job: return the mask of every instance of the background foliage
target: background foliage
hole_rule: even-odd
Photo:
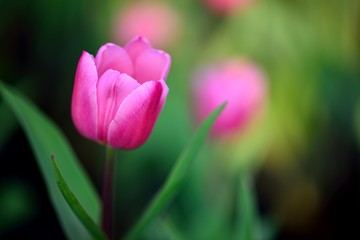
[[[214,16],[202,5],[201,1],[187,0],[179,1],[165,1],[178,12],[182,26],[177,42],[165,49],[172,55],[172,67],[167,81],[170,91],[166,105],[148,142],[137,151],[118,153],[117,204],[117,231],[120,236],[131,226],[164,180],[177,157],[190,138],[196,126],[192,112],[191,83],[192,75],[198,66],[216,59],[240,55],[250,59],[262,67],[268,78],[269,100],[264,120],[231,145],[209,140],[194,163],[183,190],[161,219],[173,234],[196,239],[217,239],[227,233],[232,225],[234,176],[233,169],[252,167],[255,173],[256,204],[260,216],[275,234],[275,239],[346,239],[358,235],[359,198],[360,70],[360,2],[355,0],[258,0],[243,11],[227,17]],[[70,119],[70,105],[75,69],[82,50],[95,53],[100,45],[112,40],[112,20],[117,10],[123,8],[129,1],[62,0],[44,1],[8,1],[0,0],[0,78],[28,96],[57,123],[70,142],[98,190],[101,182],[103,150],[100,146],[83,138],[75,129]],[[63,239],[64,235],[49,201],[44,184],[29,145],[12,112],[0,101],[0,217],[0,238],[17,237]],[[148,236],[162,237],[163,232],[155,225],[149,229]]]

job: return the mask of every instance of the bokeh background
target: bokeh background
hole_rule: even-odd
[[[137,151],[119,151],[117,163],[117,208],[116,231],[119,236],[123,235],[137,218],[166,177],[178,156],[189,141],[197,126],[193,112],[192,81],[194,72],[202,65],[231,57],[244,57],[257,64],[266,75],[268,83],[268,97],[263,116],[230,142],[209,139],[194,162],[181,192],[163,214],[160,223],[154,223],[146,233],[147,239],[167,239],[158,225],[166,224],[168,230],[185,239],[231,239],[231,232],[234,227],[234,169],[251,169],[254,182],[255,204],[258,210],[260,239],[355,239],[360,236],[358,228],[359,210],[360,85],[360,2],[356,0],[255,0],[228,12],[219,13],[208,7],[200,0],[144,1],[148,6],[165,4],[170,13],[164,14],[168,21],[158,20],[151,29],[162,30],[153,42],[154,47],[168,51],[172,57],[172,65],[167,81],[170,91],[165,107],[148,142]],[[95,54],[99,47],[108,41],[123,45],[131,33],[121,33],[128,24],[121,24],[129,6],[140,1],[52,0],[22,0],[8,1],[0,0],[0,80],[15,87],[34,102],[58,124],[67,137],[95,185],[100,189],[104,152],[103,148],[81,136],[73,126],[70,115],[70,104],[76,64],[83,49]],[[0,239],[26,238],[47,239],[64,239],[64,235],[47,196],[46,189],[29,144],[14,115],[0,99]],[[138,19],[147,14],[138,12]]]

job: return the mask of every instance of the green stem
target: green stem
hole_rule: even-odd
[[[107,146],[106,149],[106,157],[105,162],[103,179],[102,198],[102,228],[105,233],[109,239],[113,239],[113,226],[112,228],[114,218],[113,214],[114,208],[113,204],[114,200],[114,190],[115,156],[115,150]]]

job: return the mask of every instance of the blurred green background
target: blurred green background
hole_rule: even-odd
[[[119,151],[117,165],[117,235],[123,235],[137,218],[166,177],[175,160],[190,138],[196,127],[192,113],[191,82],[193,74],[197,67],[221,58],[238,56],[250,59],[262,68],[268,79],[269,90],[267,108],[263,119],[231,145],[210,139],[192,166],[186,184],[177,198],[163,215],[161,222],[149,228],[146,239],[167,239],[156,226],[166,223],[166,227],[172,234],[188,239],[231,239],[227,235],[234,224],[234,169],[250,169],[254,176],[255,196],[263,235],[273,235],[273,239],[354,239],[358,236],[359,200],[360,81],[360,2],[356,0],[257,0],[236,13],[225,16],[215,15],[198,0],[146,1],[149,2],[164,2],[177,13],[180,27],[175,29],[176,41],[166,46],[154,46],[169,52],[172,57],[172,65],[167,81],[170,91],[165,107],[148,142],[141,148],[132,152]],[[101,185],[104,150],[95,143],[85,139],[75,129],[70,118],[70,103],[76,66],[82,50],[95,54],[100,46],[109,41],[123,45],[113,38],[113,21],[118,11],[133,1],[60,0],[46,1],[15,0],[9,1],[0,0],[0,79],[16,88],[30,98],[59,125],[69,140],[97,188]],[[64,239],[63,235],[47,196],[46,190],[29,145],[12,112],[0,101],[0,239],[20,237],[43,239]]]

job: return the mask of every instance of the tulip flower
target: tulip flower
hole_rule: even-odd
[[[248,6],[251,2],[254,2],[254,0],[203,0],[204,4],[211,10],[215,13],[220,14],[227,14],[231,12],[235,12],[239,10],[243,9]]]
[[[209,114],[218,106],[227,100],[227,106],[218,118],[215,123],[212,130],[212,134],[216,136],[225,135],[229,133],[241,131],[245,128],[250,120],[254,117],[256,112],[262,107],[266,96],[266,84],[264,75],[256,65],[247,61],[238,59],[233,59],[225,62],[220,65],[214,66],[209,66],[197,74],[194,80],[194,89],[195,113],[198,121],[202,121]]]
[[[181,29],[179,17],[174,8],[164,3],[156,2],[158,3],[150,2],[135,3],[130,3],[117,12],[114,18],[113,27],[113,35],[115,40],[121,43],[126,42],[133,38],[134,36],[141,35],[149,39],[150,42],[155,46],[160,47],[169,46],[175,42],[179,36]]]
[[[158,116],[163,106],[168,92],[168,88],[165,82],[170,66],[171,60],[169,55],[164,51],[153,49],[147,39],[143,37],[136,37],[123,48],[112,43],[108,43],[101,47],[97,53],[95,58],[84,50],[77,65],[72,100],[72,119],[78,131],[86,137],[97,142],[108,145],[113,148],[126,149],[134,149],[145,143],[151,132]]]

